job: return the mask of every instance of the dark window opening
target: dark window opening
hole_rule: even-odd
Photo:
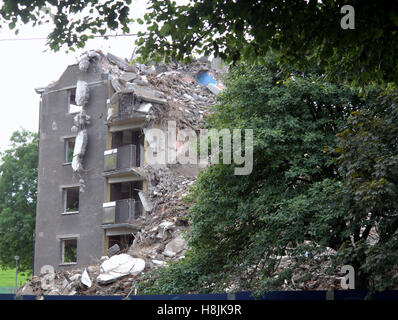
[[[122,131],[113,132],[112,135],[112,148],[117,148],[123,146],[132,144],[137,145],[139,145],[141,138],[140,139],[141,134],[141,130],[124,130]]]
[[[74,187],[70,188],[64,189],[64,212],[75,212],[79,211],[79,187]]]
[[[117,183],[111,184],[110,197],[110,201],[114,201],[126,199],[133,199],[139,201],[140,199],[138,195],[138,192],[142,190],[143,186],[143,182],[141,181],[129,181],[131,182],[127,182]]]
[[[126,130],[114,132],[112,134],[112,148],[118,148],[129,145],[134,145],[136,148],[136,162],[138,167],[140,162],[141,148],[143,147],[144,143],[144,136],[141,129],[137,130]]]
[[[77,261],[77,239],[64,239],[66,240],[62,240],[62,263],[76,263]]]
[[[75,144],[75,138],[67,138],[69,139],[65,139],[65,159],[64,159],[66,163],[71,163],[73,159],[73,155]]]
[[[76,103],[75,99],[76,95],[76,89],[74,88],[69,90],[68,91],[68,113],[77,113],[81,111],[82,110],[82,106],[78,106]]]
[[[134,239],[134,236],[131,234],[127,234],[125,235],[121,235],[109,236],[108,239],[108,249],[117,243],[119,247],[120,247],[121,251],[126,250],[128,250],[133,243]]]

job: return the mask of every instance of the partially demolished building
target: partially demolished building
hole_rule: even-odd
[[[215,103],[215,95],[222,87],[216,83],[206,81],[209,71],[218,69],[205,59],[188,65],[181,65],[174,63],[148,66],[130,63],[111,54],[104,55],[101,51],[89,51],[84,54],[76,64],[68,66],[58,81],[45,88],[35,90],[41,95],[40,112],[38,198],[37,205],[34,268],[34,274],[39,274],[43,267],[50,265],[56,270],[76,268],[96,264],[116,243],[121,252],[136,250],[134,255],[162,263],[159,253],[164,253],[163,257],[173,257],[176,253],[166,245],[173,237],[181,242],[177,229],[186,225],[181,219],[187,209],[182,199],[200,169],[198,165],[166,165],[155,167],[149,166],[145,158],[145,150],[149,146],[144,133],[147,128],[165,126],[168,120],[175,121],[177,130],[187,128],[198,130],[208,112],[208,106]],[[177,232],[172,238],[166,230]],[[149,248],[145,253],[141,252],[144,245]],[[155,242],[151,237],[159,239],[159,246]]]

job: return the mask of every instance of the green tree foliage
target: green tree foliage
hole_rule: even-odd
[[[241,290],[256,288],[258,292],[278,288],[283,281],[290,278],[300,264],[311,266],[308,274],[301,274],[304,280],[312,271],[320,271],[321,260],[313,259],[316,254],[330,247],[341,253],[343,260],[336,254],[333,267],[359,262],[364,268],[358,274],[358,287],[367,286],[370,278],[374,280],[393,265],[397,266],[397,261],[385,265],[381,262],[371,270],[371,262],[381,253],[374,249],[361,256],[362,245],[369,234],[364,233],[358,237],[357,232],[364,224],[363,211],[346,199],[355,193],[350,184],[344,184],[351,174],[337,163],[334,152],[338,146],[337,134],[345,129],[347,121],[362,110],[373,110],[378,107],[376,90],[369,90],[366,98],[349,88],[322,81],[319,74],[313,71],[303,73],[292,70],[289,79],[280,78],[281,72],[272,60],[267,60],[265,66],[239,67],[232,71],[227,87],[208,122],[209,126],[215,128],[252,128],[254,132],[254,171],[248,176],[234,176],[234,165],[214,165],[200,175],[192,194],[193,205],[190,214],[192,229],[189,235],[190,250],[183,261],[172,265],[167,269],[155,272],[142,285],[142,290],[148,293],[209,292],[222,291],[233,282],[238,283]],[[282,255],[293,255],[295,263],[281,273],[276,272]],[[391,223],[393,219],[388,216],[396,212],[392,208],[388,212],[382,209],[379,215]],[[391,241],[389,247],[379,246],[390,252],[394,246]],[[352,237],[355,244],[346,248]],[[354,143],[358,139],[350,139],[344,143]],[[379,201],[393,200],[381,197]],[[385,159],[387,166],[393,161]],[[386,191],[391,198],[394,192]],[[357,155],[351,150],[354,160]],[[397,137],[392,131],[390,137]],[[343,144],[339,150],[345,150]],[[369,173],[374,171],[370,166]]]
[[[121,30],[126,33],[130,31],[128,25],[131,21],[128,17],[130,8],[131,0],[119,1],[114,0],[100,1],[95,0],[73,1],[43,0],[4,0],[0,12],[0,17],[8,24],[9,28],[14,29],[18,32],[17,25],[19,22],[26,23],[33,22],[33,25],[54,22],[54,28],[48,37],[48,44],[52,50],[57,51],[65,44],[71,49],[84,47],[87,40],[95,35],[105,35],[107,30]]]
[[[10,148],[1,154],[0,177],[0,265],[5,268],[11,268],[15,266],[14,255],[20,256],[19,265],[22,271],[29,271],[32,269],[33,257],[33,236],[35,225],[37,182],[38,150],[37,134],[25,130],[21,130],[13,133],[10,140],[11,142]]]
[[[384,289],[398,282],[398,202],[398,97],[398,91],[391,89],[383,93],[380,99],[380,104],[375,108],[363,108],[351,114],[344,130],[339,135],[339,144],[336,150],[340,155],[338,161],[341,170],[345,176],[345,191],[342,195],[348,208],[345,218],[354,241],[345,243],[339,254],[343,263],[350,260],[363,278],[370,277],[375,288]],[[373,247],[364,241],[368,236],[371,228],[375,228],[380,238]],[[355,257],[354,262],[351,257]]]
[[[329,71],[328,76],[366,83],[374,81],[398,82],[398,67],[396,63],[398,56],[398,13],[395,1],[391,0],[376,1],[370,0],[309,0],[282,1],[276,0],[261,1],[253,0],[192,0],[183,5],[170,0],[151,0],[148,4],[148,10],[143,19],[136,19],[140,23],[146,22],[148,28],[145,34],[141,33],[137,43],[142,46],[139,51],[143,58],[151,59],[168,58],[181,60],[195,53],[220,56],[227,61],[252,61],[261,60],[270,49],[280,54],[281,61],[296,65],[305,70],[308,64],[317,65]],[[131,0],[121,1],[117,0],[99,1],[92,0],[74,1],[42,0],[23,1],[5,0],[0,10],[0,15],[10,28],[15,28],[18,21],[39,23],[54,22],[54,29],[49,36],[49,46],[56,51],[64,44],[71,48],[84,46],[89,37],[99,34],[105,35],[106,30],[121,30],[128,33],[132,22],[129,18],[129,12],[135,8]],[[345,14],[340,9],[347,4],[355,8],[355,29],[342,30],[340,23]]]
[[[328,76],[357,82],[362,84],[380,80],[397,83],[397,51],[398,13],[396,3],[391,0],[380,1],[364,0],[359,1],[335,0],[258,1],[254,0],[220,1],[209,0],[191,1],[186,5],[178,5],[174,1],[152,0],[149,13],[145,16],[148,27],[148,33],[142,36],[138,43],[144,45],[140,51],[144,57],[170,57],[174,59],[182,59],[190,56],[194,52],[207,55],[213,54],[227,61],[245,60],[254,62],[262,59],[270,49],[279,54],[281,62],[297,66],[302,69],[306,69],[308,65],[316,65],[328,71]],[[352,5],[355,11],[355,29],[343,29],[340,22],[345,15],[340,9],[345,5]]]

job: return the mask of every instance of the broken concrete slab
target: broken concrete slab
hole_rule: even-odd
[[[145,101],[150,102],[161,104],[166,104],[168,100],[159,97],[159,93],[145,86],[138,85],[133,83],[131,87],[135,95],[139,98]],[[128,90],[127,87],[126,90]]]
[[[62,283],[62,287],[61,285],[62,289],[66,288],[69,284],[68,280],[66,279],[64,279]]]
[[[210,91],[216,95],[220,93],[222,89],[221,90],[218,86],[211,83],[207,84],[206,86]]]
[[[121,69],[124,71],[132,71],[134,70],[127,62],[120,58],[110,53],[109,52],[106,56],[110,62],[116,65]]]
[[[165,262],[165,261],[153,259],[152,262],[154,264],[160,266],[164,266],[168,264]]]
[[[164,252],[163,250],[163,255],[170,257],[174,257],[175,256],[186,248],[186,242],[182,237],[181,235],[180,235],[169,242],[166,246]]]
[[[100,54],[94,50],[88,50],[90,51],[86,52],[87,56],[91,59],[90,60],[98,59],[100,58]]]
[[[151,103],[142,103],[137,109],[136,111],[139,112],[145,113],[149,113],[150,109],[151,111],[152,105]]]
[[[124,90],[125,86],[124,85],[120,80],[120,79],[114,76],[110,76],[111,84],[113,88],[116,92],[120,92]]]
[[[157,71],[155,66],[152,65],[150,66],[141,65],[141,72],[145,74],[146,75],[152,75],[156,74]]]
[[[114,255],[120,251],[120,248],[118,244],[116,244],[112,246],[108,249],[108,256],[110,257]]]
[[[145,268],[145,260],[138,258],[134,258],[127,254],[120,254],[112,257],[108,260],[104,261],[101,265],[101,272],[97,279],[98,283],[105,284],[112,283],[118,279],[127,275],[131,275],[135,276],[142,272]]]
[[[79,64],[79,70],[83,72],[87,72],[89,68],[91,61],[95,60],[100,58],[100,54],[93,50],[91,50],[86,52],[80,57]]]
[[[90,65],[90,59],[85,53],[80,60],[79,65],[79,69],[84,72],[88,72],[87,71]]]
[[[71,130],[73,132],[77,132],[82,129],[83,129],[88,125],[91,123],[91,116],[87,115],[86,111],[83,108],[74,118],[74,125]]]
[[[87,82],[79,80],[78,79],[76,86],[76,90],[75,101],[78,106],[85,106],[87,103],[89,99],[89,90]]]
[[[165,241],[172,237],[172,231],[176,230],[175,229],[175,225],[173,222],[165,221],[160,224],[159,225],[156,229],[158,232],[155,238],[162,239],[162,241]]]
[[[80,131],[76,137],[75,141],[75,145],[73,154],[72,167],[73,171],[78,172],[83,170],[82,161],[82,157],[84,156],[86,149],[88,137],[86,128]]]
[[[149,83],[148,82],[138,78],[137,78],[133,80],[133,84],[134,83],[138,85],[145,86]]]
[[[85,268],[81,276],[81,280],[82,284],[83,284],[89,288],[92,286],[92,282],[86,268]]]
[[[137,74],[133,72],[124,72],[124,73],[120,75],[120,79],[126,82],[130,82],[137,78]]]
[[[76,137],[75,142],[75,146],[73,154],[74,158],[76,156],[80,156],[85,154],[85,150],[87,145],[87,130],[85,129],[83,130],[81,130]]]
[[[145,194],[141,191],[139,191],[138,194],[141,202],[143,206],[145,211],[147,212],[151,212],[153,208],[153,204],[145,197]]]

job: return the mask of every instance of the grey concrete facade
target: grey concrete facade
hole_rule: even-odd
[[[80,71],[77,65],[72,65],[67,68],[55,86],[46,88],[42,95],[40,110],[38,192],[36,219],[35,254],[34,261],[34,274],[38,274],[44,265],[50,265],[56,269],[78,267],[90,264],[104,254],[104,230],[101,226],[102,222],[102,207],[105,198],[106,180],[103,176],[104,162],[104,151],[107,145],[108,133],[106,122],[108,91],[108,83],[106,75],[102,73],[96,65],[92,64],[87,72]],[[65,139],[76,136],[71,130],[73,119],[76,114],[68,113],[68,90],[75,88],[78,80],[83,80],[88,83],[90,90],[90,98],[85,108],[91,117],[91,124],[87,127],[88,141],[84,162],[85,174],[84,179],[86,185],[83,192],[79,191],[79,213],[65,214],[64,209],[63,188],[79,186],[79,178],[74,174],[70,163],[65,163]],[[62,264],[62,240],[70,238],[77,240],[77,263],[69,264]]]

